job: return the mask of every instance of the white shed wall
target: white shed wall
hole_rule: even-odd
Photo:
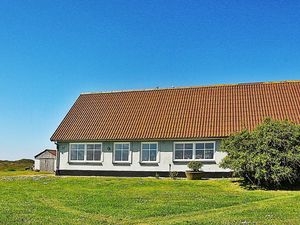
[[[34,162],[34,170],[40,170],[40,160],[39,159],[35,159]]]

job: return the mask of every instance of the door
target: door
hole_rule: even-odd
[[[53,172],[54,170],[54,159],[40,159],[40,171],[46,171]]]

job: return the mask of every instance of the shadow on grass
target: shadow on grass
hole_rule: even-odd
[[[284,184],[281,186],[267,186],[269,187],[263,186],[258,186],[250,183],[245,180],[246,179],[241,178],[236,180],[231,181],[232,183],[236,183],[242,188],[248,190],[277,190],[294,191],[300,191],[300,181],[297,182],[293,184],[288,183]]]

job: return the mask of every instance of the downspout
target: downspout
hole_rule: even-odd
[[[57,142],[55,142],[56,148],[56,153],[57,151],[56,158],[56,168],[55,175],[59,175],[59,171],[60,157],[59,146]]]

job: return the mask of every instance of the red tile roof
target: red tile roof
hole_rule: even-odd
[[[52,155],[56,156],[57,152],[56,150],[51,150],[47,149],[47,151],[49,151]]]
[[[190,139],[224,137],[246,128],[252,129],[267,117],[281,120],[286,119],[300,124],[300,81],[288,81],[287,82],[257,83],[229,85],[208,86],[133,91],[81,94],[69,112],[63,120],[51,138],[52,141],[110,140],[177,139]]]

